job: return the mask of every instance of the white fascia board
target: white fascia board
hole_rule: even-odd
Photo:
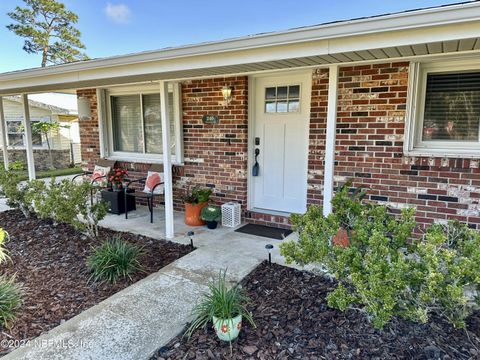
[[[406,29],[430,27],[439,25],[454,24],[465,22],[477,22],[480,17],[480,4],[475,2],[436,8],[405,12],[375,17],[370,17],[354,20],[342,21],[307,27],[224,40],[144,52],[98,59],[42,68],[0,74],[0,81],[12,77],[17,79],[23,76],[34,76],[38,73],[44,75],[60,72],[76,71],[127,64],[183,57],[209,54],[228,51],[235,51],[258,47],[271,46],[316,40],[334,39],[341,37],[386,32]]]

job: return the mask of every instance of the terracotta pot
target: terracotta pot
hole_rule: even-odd
[[[205,225],[205,222],[200,218],[201,211],[206,205],[207,207],[208,202],[203,202],[205,203],[193,204],[189,203],[185,203],[185,224],[189,225],[190,226],[198,226]]]
[[[345,248],[349,247],[350,243],[350,240],[349,233],[346,229],[342,228],[339,228],[337,234],[333,236],[332,242],[334,246],[339,246]]]

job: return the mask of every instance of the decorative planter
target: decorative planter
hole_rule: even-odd
[[[194,226],[198,226],[205,225],[205,223],[200,217],[201,210],[206,206],[207,206],[208,202],[203,202],[205,203],[193,204],[189,203],[185,203],[185,224],[187,225]]]
[[[218,222],[216,221],[205,221],[208,228],[209,229],[216,229],[217,227]]]
[[[339,228],[337,234],[333,236],[332,242],[334,246],[339,246],[345,248],[349,247],[350,243],[350,239],[349,232],[345,229],[343,228]]]
[[[120,191],[102,190],[101,193],[102,200],[106,201],[108,204],[108,212],[119,215],[125,213],[125,208],[124,191]],[[130,211],[136,210],[136,204],[134,196],[127,196],[127,210]],[[135,189],[129,189],[127,193],[133,193]]]
[[[242,317],[243,316],[239,315],[232,319],[220,319],[216,317],[213,317],[213,326],[219,339],[225,341],[231,341],[237,338],[241,329],[242,325]]]

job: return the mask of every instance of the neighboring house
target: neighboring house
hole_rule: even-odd
[[[29,104],[31,123],[40,122],[57,122],[63,127],[57,131],[51,131],[48,136],[48,140],[51,148],[54,153],[54,157],[55,167],[68,167],[72,162],[72,152],[73,154],[73,163],[81,163],[81,157],[78,118],[77,114],[71,114],[69,110],[35,101],[29,99]],[[10,161],[26,161],[25,152],[25,140],[23,128],[23,121],[24,115],[21,97],[15,96],[3,97],[3,106],[5,117],[7,146],[9,153]],[[49,167],[48,158],[48,149],[47,140],[44,134],[36,133],[32,133],[32,139],[33,147],[37,160],[36,165],[38,169],[46,169]]]
[[[82,159],[90,169],[102,157],[108,157],[131,169],[130,176],[143,176],[151,163],[176,164],[172,184],[167,169],[165,190],[167,237],[173,235],[172,206],[182,209],[181,194],[191,185],[198,184],[213,188],[215,202],[237,201],[241,204],[246,221],[278,226],[288,226],[288,215],[293,212],[304,212],[309,204],[323,204],[325,214],[331,211],[330,200],[335,186],[353,177],[355,187],[369,187],[368,198],[398,210],[407,207],[416,207],[416,219],[421,225],[456,218],[480,230],[480,3],[471,2],[454,5],[331,23],[253,36],[4,74],[0,75],[0,94],[8,94],[74,89],[83,102],[88,101],[91,112],[80,121]],[[251,175],[255,160],[260,164],[258,176]],[[162,132],[169,123],[170,139]]]

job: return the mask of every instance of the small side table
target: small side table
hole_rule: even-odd
[[[108,212],[119,215],[125,213],[124,191],[101,190],[101,198],[109,204]],[[132,189],[127,189],[127,210],[129,211],[136,210],[136,202],[134,196],[128,196],[128,193],[132,193],[136,190]]]

